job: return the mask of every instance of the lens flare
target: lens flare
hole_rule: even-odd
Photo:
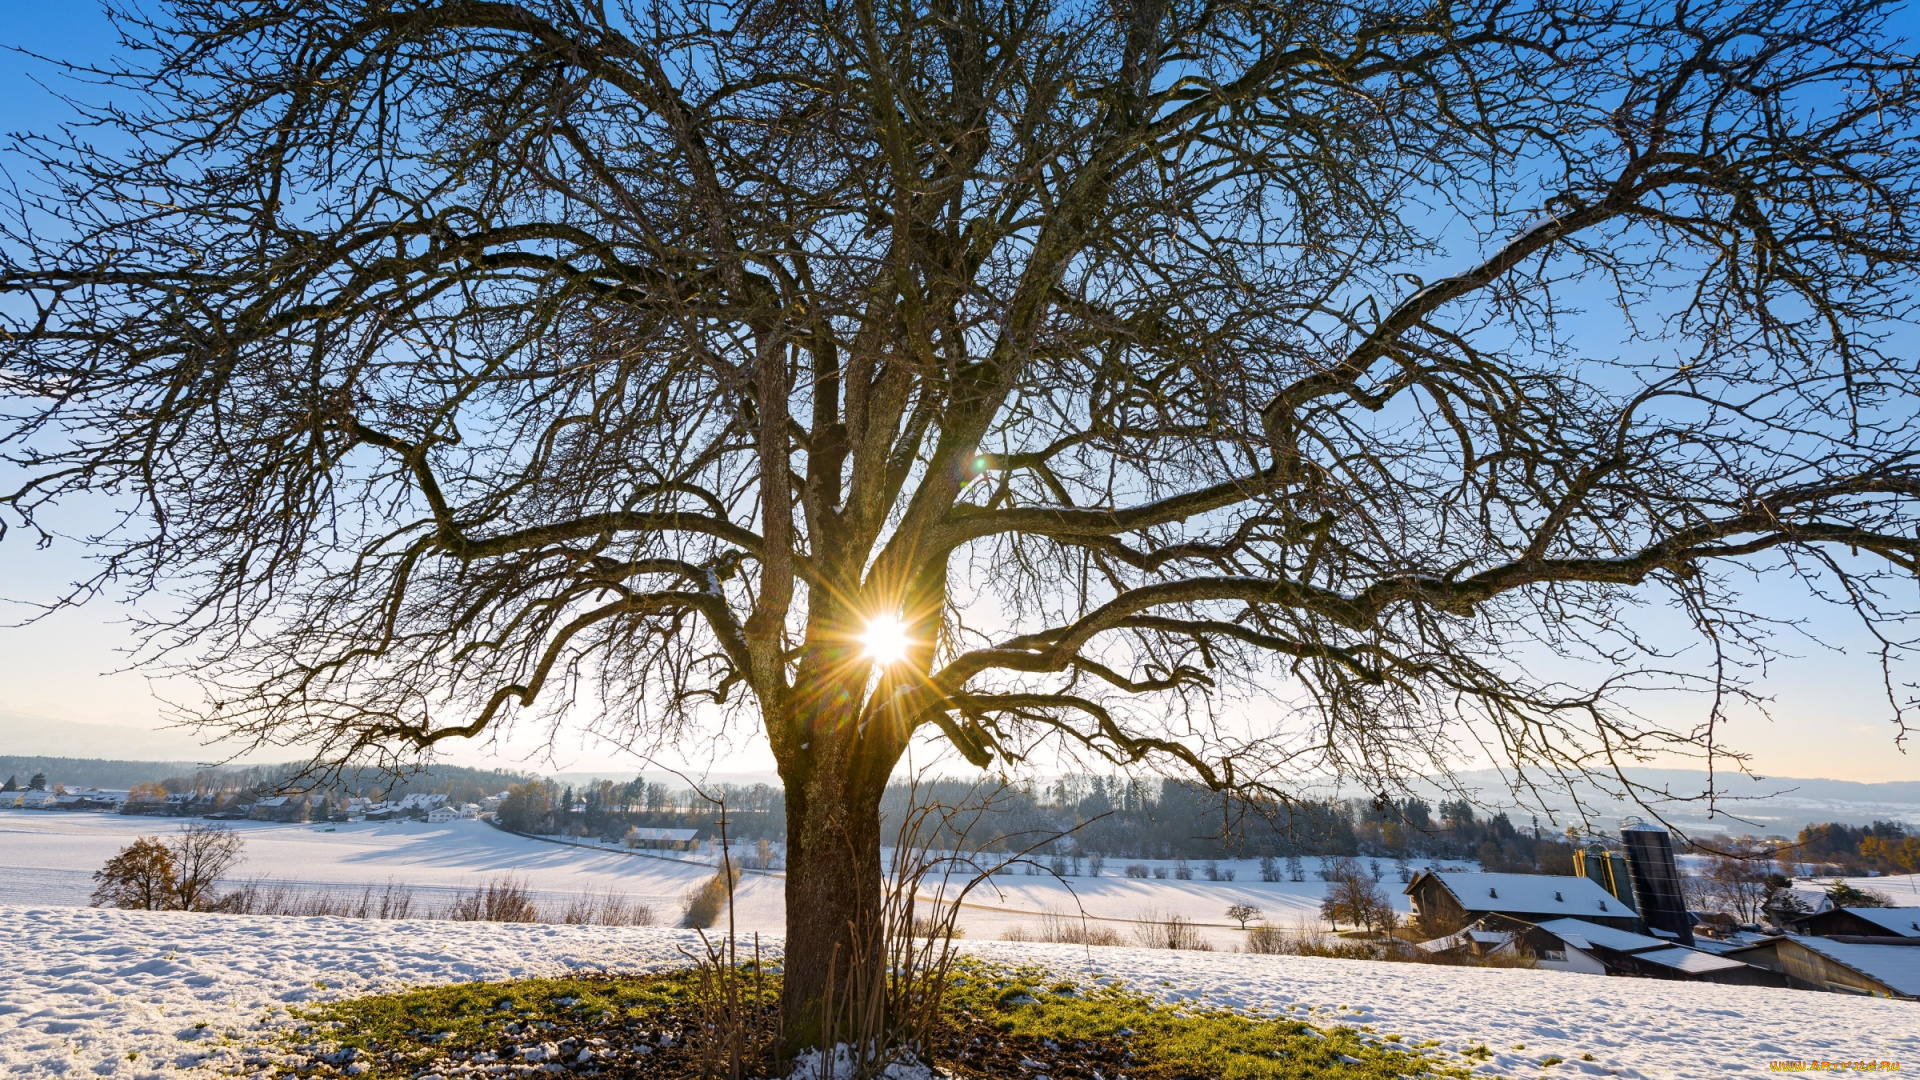
[[[907,631],[907,625],[896,616],[882,615],[870,619],[867,624],[866,632],[859,637],[863,647],[863,654],[878,665],[887,666],[904,659],[911,644]]]

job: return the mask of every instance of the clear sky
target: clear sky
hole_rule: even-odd
[[[1868,642],[1841,614],[1811,606],[1798,586],[1780,577],[1755,586],[1748,604],[1784,617],[1807,616],[1811,640],[1796,646],[1801,656],[1776,665],[1758,684],[1772,699],[1772,720],[1739,714],[1721,736],[1727,742],[1752,754],[1754,769],[1766,775],[1871,781],[1920,779],[1920,746],[1901,754]],[[80,611],[63,611],[33,625],[0,627],[0,755],[31,746],[26,752],[106,757],[177,757],[192,745],[181,736],[134,737],[161,725],[159,702],[146,674],[124,670],[130,638],[123,611],[104,602]],[[114,47],[111,29],[92,0],[60,4],[0,3],[0,40],[23,50],[83,61],[107,56]],[[84,568],[81,544],[67,539],[42,552],[14,537],[0,544],[0,618],[13,624],[31,613],[23,604],[51,599]],[[514,765],[563,770],[636,769],[642,763],[605,745],[584,745],[574,738],[548,754],[528,741],[488,751],[462,748],[450,756],[463,763]],[[46,65],[15,55],[0,63],[0,101],[7,102],[6,127],[15,131],[41,128],[67,115],[45,86],[56,81]],[[756,739],[709,743],[673,765],[730,772],[759,772],[771,768],[771,759]],[[1690,723],[1705,705],[1696,697],[1645,702],[1646,711],[1671,723]],[[83,533],[88,522],[72,517],[59,525]],[[107,725],[119,732],[68,728],[66,724]],[[182,693],[183,687],[161,684],[160,693]]]

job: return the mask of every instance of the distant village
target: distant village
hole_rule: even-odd
[[[189,817],[220,821],[248,820],[287,823],[410,820],[444,822],[462,818],[474,819],[497,808],[506,792],[456,804],[448,793],[409,793],[389,799],[322,793],[265,794],[228,790],[167,791],[159,783],[139,784],[125,791],[90,788],[71,790],[57,784],[49,788],[44,774],[36,774],[22,787],[13,778],[0,788],[0,807],[118,813],[129,815]]]
[[[1808,906],[1779,879],[1767,893],[1756,892],[1762,921],[1743,923],[1723,912],[1697,910],[1678,866],[1672,837],[1664,827],[1633,823],[1620,831],[1617,844],[1598,839],[1577,852],[1574,876],[1423,871],[1405,887],[1415,910],[1414,926],[1452,930],[1412,945],[1425,952],[1491,958],[1526,955],[1540,968],[1581,973],[1790,988],[1920,1000],[1920,906],[1889,906],[1886,897],[1840,883]]]

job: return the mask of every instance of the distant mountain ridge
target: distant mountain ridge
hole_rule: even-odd
[[[1791,835],[1806,824],[1832,822],[1863,825],[1879,819],[1920,823],[1920,781],[1857,782],[1819,778],[1755,777],[1725,770],[1712,775],[1713,800],[1705,799],[1710,775],[1704,770],[1633,767],[1622,770],[1628,779],[1666,797],[1643,794],[1658,816],[1691,832],[1717,832]],[[1613,827],[1621,816],[1648,816],[1648,808],[1614,796],[1587,782],[1578,791],[1599,825]],[[1537,810],[1506,793],[1507,781],[1495,770],[1477,770],[1462,773],[1457,779],[1467,787],[1478,787],[1489,804],[1507,804],[1525,814]],[[1547,803],[1558,819],[1571,814],[1572,803],[1564,793],[1548,793]],[[1562,827],[1574,821],[1558,820]]]
[[[213,771],[230,782],[279,784],[295,767],[287,764],[212,767],[193,761],[148,761],[19,755],[0,755],[0,784],[11,775],[22,788],[35,773],[44,773],[49,785],[61,784],[70,789],[93,787],[120,791],[136,784],[191,776]],[[450,781],[491,783],[488,791],[503,789],[510,784],[527,782],[535,777],[512,771],[437,764],[393,786],[395,791],[421,790]],[[345,777],[349,787],[377,787],[386,783],[385,775],[365,769]]]

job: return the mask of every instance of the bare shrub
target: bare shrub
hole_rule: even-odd
[[[937,913],[929,916],[916,916],[913,924],[912,935],[917,938],[928,938],[940,936],[952,939],[965,937],[965,929],[944,915]]]
[[[1130,863],[1125,868],[1125,877],[1132,879],[1147,879],[1150,875],[1149,868],[1143,863]]]
[[[509,875],[490,882],[456,898],[448,909],[447,918],[458,921],[524,922],[541,922],[538,906],[524,883]]]
[[[420,903],[412,887],[390,881],[383,887],[364,886],[357,890],[313,889],[256,878],[220,899],[218,910],[226,913],[302,917],[334,917],[368,919],[453,918],[452,911],[439,916]]]
[[[579,894],[569,899],[553,921],[574,925],[626,926],[653,926],[657,921],[653,908],[646,904],[609,890],[602,894]]]
[[[1212,946],[1201,935],[1198,927],[1185,917],[1173,912],[1151,914],[1140,924],[1135,927],[1134,935],[1137,942],[1144,947],[1158,949],[1175,949],[1199,951],[1212,951]]]
[[[1286,954],[1287,936],[1279,927],[1267,922],[1262,922],[1249,927],[1240,949],[1244,953],[1264,955]]]
[[[1037,922],[1019,924],[1001,933],[1001,940],[1019,942],[1058,943],[1088,946],[1118,946],[1124,943],[1121,934],[1110,926],[1096,922],[1082,915],[1050,910],[1042,915]]]

